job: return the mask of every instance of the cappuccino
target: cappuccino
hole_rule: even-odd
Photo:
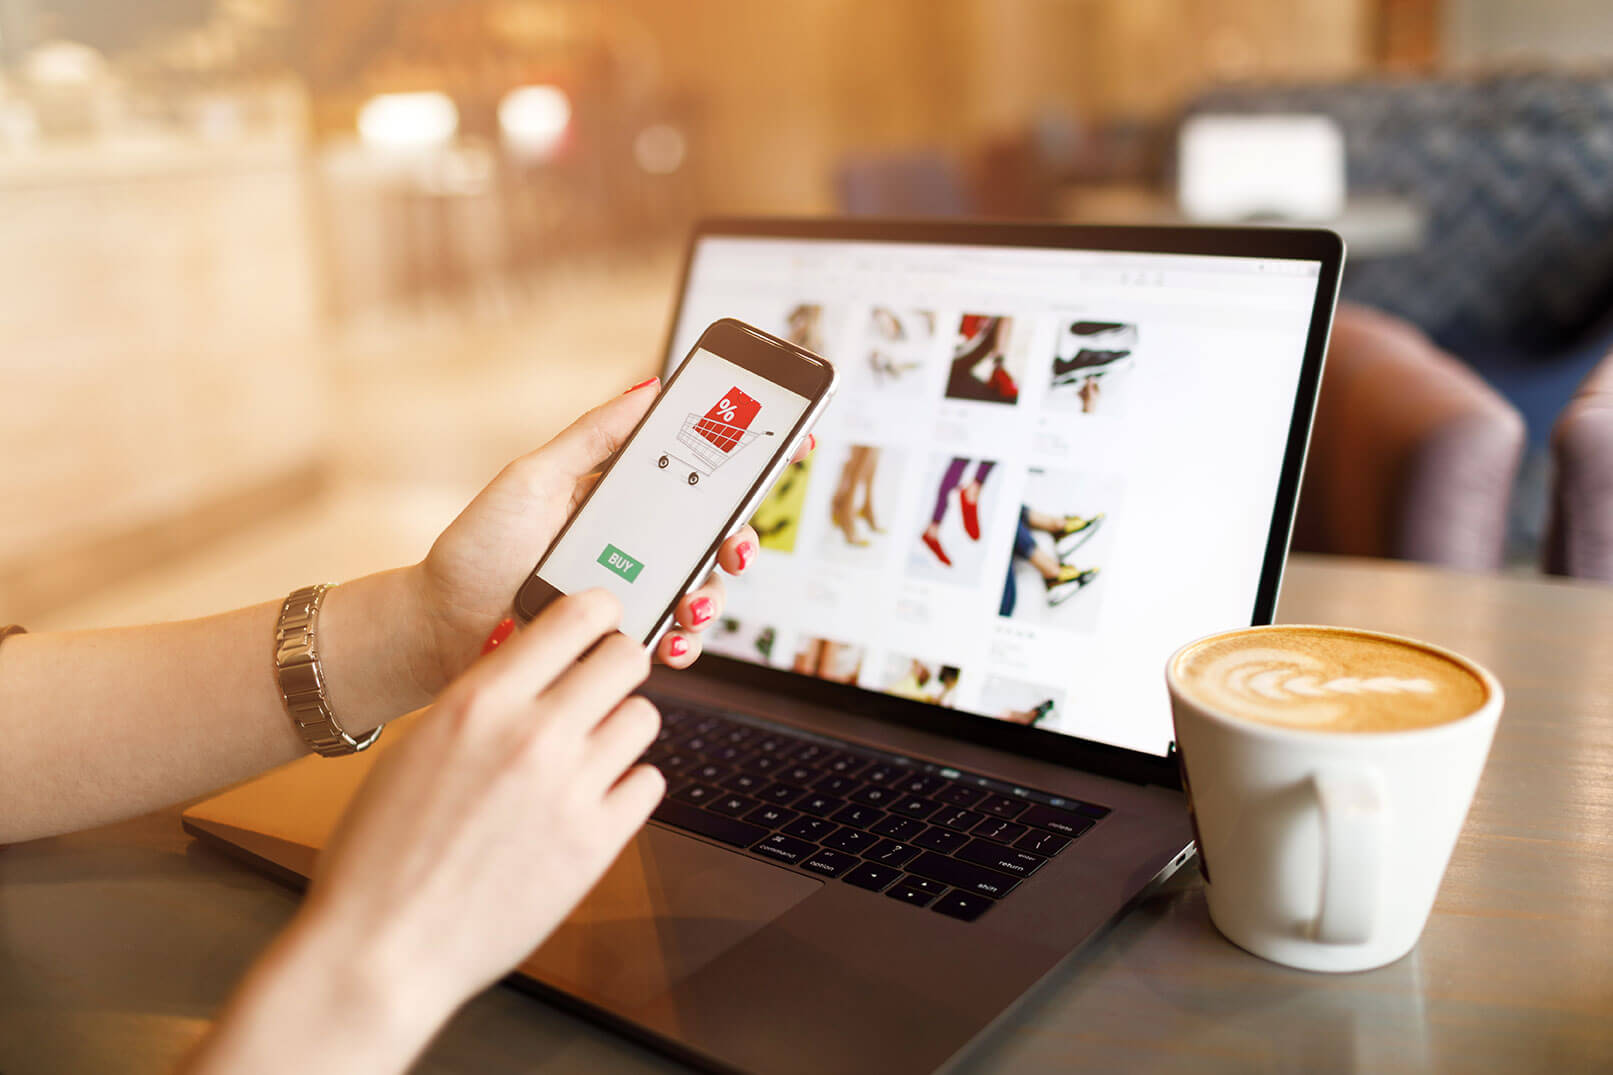
[[[1277,625],[1208,638],[1178,655],[1173,672],[1179,688],[1206,706],[1230,716],[1284,728],[1336,732],[1375,733],[1407,730],[1447,723],[1477,712],[1489,699],[1485,682],[1462,664],[1414,643],[1343,628]]]

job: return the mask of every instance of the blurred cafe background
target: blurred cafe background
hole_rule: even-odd
[[[43,628],[195,613],[274,596],[318,573],[332,580],[418,558],[441,527],[505,461],[537,445],[582,407],[655,371],[686,229],[702,213],[978,216],[1073,222],[1306,221],[1338,228],[1351,258],[1295,541],[1298,548],[1613,582],[1613,366],[1600,365],[1613,347],[1613,4],[1592,0],[810,0],[0,0],[0,620]]]

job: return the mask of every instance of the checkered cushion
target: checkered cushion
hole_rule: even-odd
[[[1343,286],[1347,298],[1404,316],[1452,350],[1477,347],[1544,352],[1572,341],[1613,305],[1613,71],[1594,76],[1540,73],[1494,75],[1464,80],[1379,80],[1323,85],[1220,88],[1195,99],[1187,113],[1311,112],[1330,115],[1346,133],[1348,186],[1352,193],[1392,193],[1414,199],[1426,209],[1428,242],[1412,254],[1353,263]]]

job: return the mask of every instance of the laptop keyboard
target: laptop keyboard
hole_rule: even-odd
[[[643,759],[662,770],[669,790],[652,818],[665,824],[745,851],[755,857],[855,886],[968,922],[977,919],[1110,812],[1106,807],[1070,799],[890,753],[755,722],[732,714],[661,701],[663,727]]]

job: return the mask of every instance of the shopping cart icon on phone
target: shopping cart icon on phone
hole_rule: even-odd
[[[688,485],[696,485],[702,475],[709,476],[734,454],[759,436],[774,436],[773,431],[753,431],[749,427],[761,408],[759,403],[735,387],[731,389],[704,415],[689,413],[682,423],[676,439],[684,453],[669,451],[658,458],[658,467],[666,470],[674,459],[691,468],[687,477]]]

